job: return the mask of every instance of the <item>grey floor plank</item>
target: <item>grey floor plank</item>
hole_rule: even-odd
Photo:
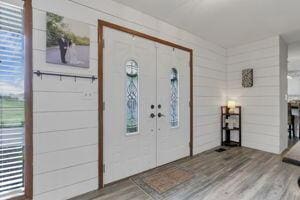
[[[212,150],[202,153],[190,159],[184,159],[166,166],[165,167],[174,165],[194,173],[194,177],[190,180],[173,189],[162,194],[158,198],[157,195],[148,194],[130,179],[127,179],[109,186],[100,191],[90,193],[71,200],[149,200],[154,199],[177,200],[272,200],[300,200],[300,190],[297,183],[298,177],[300,177],[300,167],[291,165],[282,162],[282,156],[242,147],[243,148],[231,148],[224,152],[219,153]]]

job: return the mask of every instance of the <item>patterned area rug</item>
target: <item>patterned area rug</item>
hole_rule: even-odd
[[[179,168],[175,166],[169,166],[171,167],[157,169],[153,171],[144,173],[132,178],[131,179],[137,184],[145,191],[152,196],[155,196],[156,198],[174,188],[178,187],[189,180],[193,179],[193,174],[185,170]]]

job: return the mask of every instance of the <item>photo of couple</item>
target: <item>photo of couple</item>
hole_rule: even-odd
[[[65,18],[61,16],[51,13],[47,13],[47,38],[46,61],[48,63],[56,64],[87,68],[89,67],[89,47],[90,43],[89,36],[89,26],[86,24]]]
[[[84,62],[79,60],[78,59],[77,51],[76,48],[76,44],[73,43],[72,40],[69,40],[63,35],[58,41],[60,53],[61,62],[64,64],[68,64],[69,63],[71,65],[75,65],[84,64]],[[67,55],[67,59],[66,57]],[[68,63],[67,61],[68,59]]]

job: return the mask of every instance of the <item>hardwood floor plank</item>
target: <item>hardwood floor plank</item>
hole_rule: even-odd
[[[153,200],[214,200],[280,200],[284,199],[289,200],[300,200],[300,190],[297,183],[298,177],[300,177],[300,167],[281,162],[282,156],[243,147],[240,148],[230,148],[223,152],[219,153],[212,150],[199,154],[192,158],[184,159],[170,164],[141,174],[131,178],[114,184],[107,187],[100,191],[90,193],[77,198],[71,200]],[[155,193],[154,190],[147,190],[131,180],[140,177],[145,177],[150,174],[171,166],[175,166],[185,170],[193,174],[193,178],[161,194]]]

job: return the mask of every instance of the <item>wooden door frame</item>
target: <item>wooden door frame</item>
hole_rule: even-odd
[[[25,171],[24,177],[25,181],[24,185],[25,189],[25,199],[33,199],[33,41],[32,43],[33,33],[32,0],[24,0],[24,25],[25,47],[25,84],[24,82],[25,88],[25,146],[25,154],[24,173]]]
[[[103,139],[104,131],[103,127],[104,127],[103,121],[104,113],[103,104],[104,98],[103,100],[104,85],[103,78],[104,74],[103,73],[104,45],[104,27],[110,28],[116,30],[136,36],[162,44],[168,46],[188,52],[190,55],[190,59],[189,63],[190,67],[190,140],[189,144],[190,150],[190,156],[193,156],[193,49],[188,48],[156,37],[140,32],[122,26],[102,20],[98,20],[98,79],[98,96],[99,94],[98,101],[98,109],[99,115],[98,113],[99,127],[99,145],[98,154],[99,164],[98,168],[99,178],[99,189],[104,187],[103,163],[104,161],[103,157],[104,147],[104,143]]]

